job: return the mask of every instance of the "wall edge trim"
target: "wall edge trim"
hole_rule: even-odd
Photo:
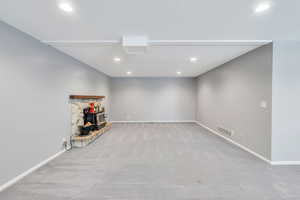
[[[216,131],[197,121],[196,123],[200,126],[204,128],[210,132],[220,137],[234,145],[247,152],[253,155],[263,161],[267,163],[272,165],[272,161],[257,153],[242,145],[220,134]]]
[[[62,150],[57,153],[53,155],[41,162],[29,169],[17,176],[13,178],[7,182],[1,185],[0,186],[0,192],[2,192],[15,184],[19,181],[35,171],[48,163],[62,154],[67,150]]]

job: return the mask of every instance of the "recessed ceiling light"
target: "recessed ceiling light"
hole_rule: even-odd
[[[256,14],[257,13],[260,13],[265,11],[269,9],[270,9],[271,6],[270,3],[266,2],[264,3],[262,3],[258,5],[255,9]]]
[[[61,3],[60,5],[59,3],[59,8],[64,11],[69,13],[73,12],[74,9],[73,8],[71,5],[72,4],[66,3]]]
[[[127,71],[127,75],[131,75],[133,73],[131,71]]]
[[[121,59],[122,58],[116,57],[112,60],[114,60],[114,62],[118,63],[119,61],[120,63]]]
[[[179,71],[175,72],[179,75],[181,75],[181,72]]]
[[[198,59],[195,57],[191,57],[190,60],[190,62],[195,63],[196,63]]]

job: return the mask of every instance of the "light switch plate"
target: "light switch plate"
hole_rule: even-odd
[[[267,108],[267,102],[265,101],[261,101],[260,103],[260,107],[263,108]]]

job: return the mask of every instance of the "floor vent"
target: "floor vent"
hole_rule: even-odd
[[[219,133],[226,135],[231,136],[235,133],[233,132],[235,131],[231,130],[221,127],[217,127],[218,132],[221,132]]]

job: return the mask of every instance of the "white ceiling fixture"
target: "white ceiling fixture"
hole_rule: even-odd
[[[177,75],[181,75],[181,71],[177,71],[177,73],[176,71]]]
[[[257,6],[255,9],[255,13],[261,13],[266,11],[270,9],[271,8],[271,4],[268,2],[265,2],[261,3],[258,5]]]
[[[72,13],[74,10],[71,4],[66,2],[63,2],[59,4],[59,8],[65,12],[70,13]]]
[[[146,53],[146,50],[148,46],[148,38],[145,36],[123,36],[122,41],[122,45],[124,49],[127,54],[131,54],[135,55],[142,54]]]
[[[131,75],[133,73],[131,71],[127,71],[127,75]]]
[[[120,63],[121,62],[121,58],[117,57],[113,57],[115,58],[113,59],[115,63]]]
[[[198,60],[198,58],[196,57],[190,57],[190,62],[192,63],[196,63]]]

